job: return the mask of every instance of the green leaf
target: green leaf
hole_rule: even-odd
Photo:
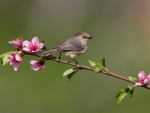
[[[88,63],[91,65],[89,66],[96,67],[96,62],[91,62],[93,61],[88,60]]]
[[[133,96],[134,91],[134,87],[129,85],[126,86],[130,89],[129,93],[129,97],[132,98]]]
[[[97,73],[101,71],[102,70],[98,67],[96,68],[95,68],[94,72]]]
[[[94,72],[96,73],[102,71],[105,67],[99,63],[97,62],[93,62],[89,60],[88,59],[88,64],[89,62],[90,66],[94,67]]]
[[[3,65],[3,60],[1,60],[1,65]]]
[[[104,67],[106,67],[105,62],[105,58],[102,58],[101,63]]]
[[[117,94],[115,99],[117,100],[117,104],[119,104],[125,96],[129,93],[130,89],[128,88],[124,88],[126,89],[123,89]]]
[[[47,49],[45,45],[44,40],[43,41],[44,45],[42,49],[42,50],[46,50]]]
[[[133,89],[133,86],[129,85],[126,86],[131,90]]]
[[[105,67],[99,63],[96,62],[95,64],[96,64],[94,72],[96,73],[102,71]]]
[[[103,67],[96,67],[94,71],[96,73],[97,73],[103,70],[105,68]]]
[[[1,60],[4,56],[9,55],[12,53],[16,54],[17,53],[19,52],[17,51],[9,51],[11,52],[7,52],[1,55],[0,54],[0,58]]]
[[[1,62],[2,66],[4,66],[8,63],[10,62],[9,54],[7,55],[5,55],[2,60]]]
[[[104,66],[99,63],[96,62],[96,67],[99,67],[101,71],[105,68]]]
[[[133,89],[129,91],[129,97],[132,98],[133,97],[134,89],[133,87]]]
[[[70,69],[66,70],[63,74],[63,77],[67,76],[69,80],[70,81],[73,76],[78,70],[79,69],[73,68],[75,69]]]
[[[136,78],[129,76],[128,77],[129,79],[134,81],[138,80]]]
[[[129,94],[129,97],[132,98],[133,96],[134,90],[134,86],[128,85],[127,84],[127,88],[124,89],[119,92],[116,96],[117,104],[119,104],[124,97],[128,94]]]

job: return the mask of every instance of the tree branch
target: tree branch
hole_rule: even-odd
[[[25,55],[29,55],[43,58],[47,60],[50,60],[58,62],[69,65],[73,66],[77,66],[75,65],[77,64],[69,62],[62,60],[60,60],[55,57],[51,55],[47,56],[43,56],[45,57],[35,54],[37,53],[33,53],[25,51],[24,52]],[[133,84],[137,83],[136,82],[125,77],[115,74],[105,70],[102,71],[98,73],[100,73],[110,76],[123,80],[129,82]],[[77,68],[81,70],[85,69],[84,70],[94,71],[94,69],[93,68],[81,65],[78,65]],[[150,86],[148,85],[144,85],[146,86],[140,86],[150,90]]]

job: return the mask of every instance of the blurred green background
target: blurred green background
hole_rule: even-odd
[[[8,43],[9,41],[21,36],[22,36],[27,40],[31,40],[34,36],[38,36],[41,42],[44,38],[46,46],[50,48],[53,47],[61,41],[71,37],[78,32],[83,31],[88,32],[94,39],[89,41],[86,53],[76,58],[79,63],[84,65],[88,65],[87,60],[98,61],[105,56],[107,68],[111,71],[126,77],[129,76],[137,77],[138,72],[142,70],[149,74],[150,72],[150,0],[72,0],[32,0],[28,1],[12,0],[0,0],[0,46],[1,44],[0,52],[1,54],[8,51],[13,50],[13,46]],[[46,62],[46,72],[34,72],[30,67],[29,60],[38,58],[36,58],[29,56],[25,56],[23,64],[20,65],[19,69],[16,73],[11,66],[0,67],[0,113],[136,113],[149,113],[149,99],[150,92],[142,88],[137,88],[131,101],[128,96],[122,101],[120,105],[117,105],[114,98],[118,91],[126,87],[127,82],[122,81],[108,76],[87,71],[81,71],[76,74],[70,82],[65,78],[61,77],[64,71],[72,67],[70,66],[51,61]],[[71,59],[63,55],[62,59],[69,61],[73,61]],[[58,57],[58,52],[54,54]]]

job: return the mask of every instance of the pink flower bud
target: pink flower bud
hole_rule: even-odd
[[[44,62],[43,61],[39,61],[31,60],[29,63],[31,64],[31,68],[36,71],[39,70],[44,71],[45,69]]]
[[[22,50],[23,48],[23,38],[21,37],[19,38],[15,39],[17,40],[13,40],[9,42],[7,43],[9,43],[13,45],[14,45],[17,50]]]

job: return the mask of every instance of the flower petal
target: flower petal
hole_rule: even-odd
[[[15,62],[13,65],[15,71],[17,71],[19,67],[19,62]]]
[[[138,74],[138,75],[140,79],[141,80],[147,79],[145,78],[147,77],[144,71],[140,71]]]
[[[32,44],[27,40],[26,39],[23,43],[23,47],[24,46],[28,48],[30,48]]]
[[[10,59],[14,59],[15,58],[15,54],[10,54],[9,58],[10,56]]]
[[[11,41],[7,42],[11,44],[13,42]]]
[[[38,62],[39,61],[32,60],[28,63],[33,64]]]
[[[35,49],[37,50],[32,50],[33,53],[39,51],[39,49]]]
[[[23,38],[22,37],[18,38],[15,40],[14,40],[7,42],[15,46],[16,49],[19,50],[17,49],[22,50],[23,48]]]
[[[148,79],[144,79],[143,83],[146,84],[148,84]]]
[[[148,81],[150,81],[150,73],[147,77]]]
[[[41,65],[41,70],[45,70],[45,66],[43,65]]]
[[[37,62],[33,64],[32,63],[31,68],[36,71],[37,70],[39,70],[40,66],[38,62]]]
[[[13,61],[10,61],[10,65],[13,65]]]
[[[39,45],[40,49],[43,48],[44,44],[45,43],[40,43]]]
[[[34,46],[37,45],[39,45],[39,41],[38,37],[34,37],[31,42]]]
[[[138,86],[142,86],[144,84],[138,83],[135,84]]]
[[[17,41],[11,41],[7,43],[9,43],[15,45],[13,46],[18,46],[19,44],[19,42]]]
[[[15,57],[16,61],[22,61],[22,57],[20,55],[16,54]]]
[[[23,50],[26,51],[32,51],[28,48],[24,47]]]

